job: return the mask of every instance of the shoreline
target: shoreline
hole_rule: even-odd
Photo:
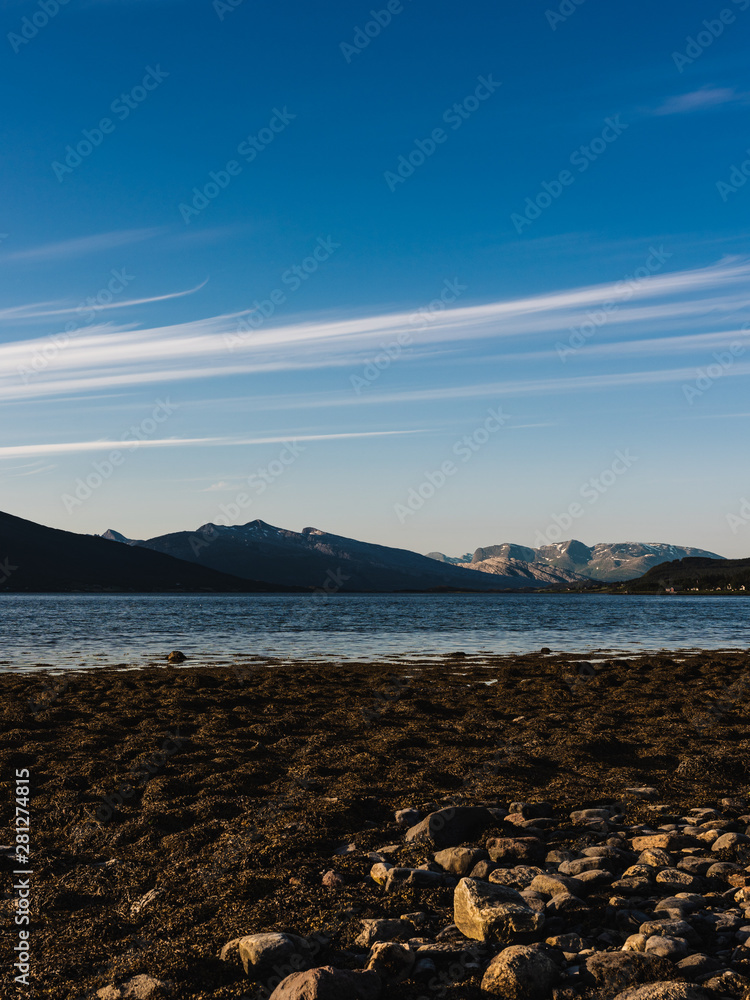
[[[162,666],[119,671],[104,667],[66,672],[58,685],[47,671],[0,674],[3,774],[30,768],[34,872],[31,941],[31,981],[38,996],[79,1000],[136,974],[173,982],[169,996],[219,1000],[269,995],[233,961],[218,959],[223,946],[237,937],[272,931],[326,937],[316,963],[360,970],[369,950],[356,944],[364,919],[393,918],[409,911],[426,914],[419,935],[430,939],[453,923],[452,887],[407,885],[387,891],[370,876],[373,853],[404,867],[435,866],[433,845],[407,842],[394,813],[411,807],[421,813],[479,805],[506,812],[515,803],[531,803],[524,818],[494,817],[494,825],[460,844],[483,851],[491,838],[534,836],[533,803],[548,802],[555,824],[538,833],[543,843],[574,852],[603,838],[587,824],[570,823],[569,814],[587,809],[622,809],[623,825],[611,820],[610,834],[651,824],[748,795],[750,663],[747,651],[685,651],[674,653],[520,655],[427,657],[421,662],[256,662],[257,666]],[[476,1000],[488,958],[484,952],[479,971],[467,965],[461,982],[442,981],[442,995],[418,977],[383,989],[383,1000],[424,996]],[[739,846],[730,862],[750,866],[745,847]],[[5,796],[2,821],[9,831],[11,802]],[[13,900],[4,900],[3,915],[11,916]],[[628,791],[651,787],[646,799]]]

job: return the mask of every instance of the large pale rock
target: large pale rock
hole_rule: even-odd
[[[559,976],[558,966],[538,947],[517,945],[505,948],[492,961],[485,972],[481,985],[482,991],[510,1000],[542,1000],[549,995]]]
[[[309,944],[305,939],[296,935],[277,933],[258,933],[241,938],[238,943],[239,957],[247,975],[257,979],[264,978],[272,973],[279,975],[287,975],[292,972],[305,970],[313,963]]]
[[[454,891],[454,922],[465,937],[481,941],[510,941],[514,934],[534,932],[543,927],[544,915],[531,909],[518,891],[507,886],[475,880],[470,878],[463,878]]]
[[[358,971],[340,970],[330,966],[322,966],[309,971],[295,973],[289,976],[280,983],[271,995],[270,1000],[378,1000],[381,992],[381,980],[375,971]]]
[[[460,845],[465,841],[470,841],[495,821],[492,815],[485,807],[464,806],[444,808],[431,813],[407,831],[405,840],[413,842],[430,841],[438,850]]]

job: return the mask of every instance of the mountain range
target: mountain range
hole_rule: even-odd
[[[721,556],[701,549],[656,543],[599,543],[589,547],[579,541],[572,540],[534,548],[509,543],[477,549],[472,556],[448,557],[439,552],[429,553],[430,557],[439,561],[489,574],[507,575],[517,569],[525,569],[541,581],[546,574],[551,577],[557,574],[570,582],[589,580],[611,583],[637,579],[659,564],[695,557],[722,560]]]
[[[403,549],[363,542],[311,528],[298,532],[272,526],[261,520],[230,526],[207,524],[193,531],[175,532],[145,540],[133,540],[110,528],[103,536],[83,535],[51,528],[0,512],[0,592],[325,592],[413,592],[446,591],[491,592],[592,586],[592,581],[611,583],[635,579],[665,563],[671,571],[685,560],[721,567],[726,576],[732,562],[698,549],[660,544],[623,543],[586,546],[576,540],[536,549],[507,543],[475,550],[473,556],[451,557],[435,552],[427,556]]]
[[[550,582],[565,583],[564,574],[538,574],[514,568],[506,574],[492,575],[438,561],[408,550],[363,542],[308,527],[299,532],[273,526],[260,519],[244,525],[227,526],[207,524],[192,532],[177,532],[145,540],[131,540],[111,529],[104,534],[104,539],[152,550],[236,576],[263,580],[271,584],[286,585],[293,581],[295,585],[326,592],[391,592],[447,589],[473,591],[502,590],[547,586]]]

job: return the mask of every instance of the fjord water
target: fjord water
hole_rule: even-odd
[[[0,597],[0,669],[73,668],[120,665],[134,667],[162,661],[170,650],[181,649],[192,664],[242,661],[243,657],[260,657],[371,660],[438,655],[456,651],[471,653],[524,653],[548,646],[554,651],[578,652],[737,648],[750,646],[750,600],[743,597],[564,595],[519,594],[499,595],[442,594],[438,595],[334,595],[329,597],[245,595],[201,596],[143,595],[4,595]]]

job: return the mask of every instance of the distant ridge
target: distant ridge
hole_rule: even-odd
[[[280,587],[234,577],[159,553],[128,545],[115,545],[110,541],[95,536],[83,535],[43,526],[0,511],[0,592],[9,593],[37,592],[58,593],[75,592],[98,593],[241,593],[279,591]]]
[[[688,592],[693,590],[714,591],[718,590],[725,591],[729,590],[750,592],[750,558],[735,560],[696,558],[685,558],[655,567],[638,580],[628,584],[627,589],[631,592],[649,592],[671,590]]]

